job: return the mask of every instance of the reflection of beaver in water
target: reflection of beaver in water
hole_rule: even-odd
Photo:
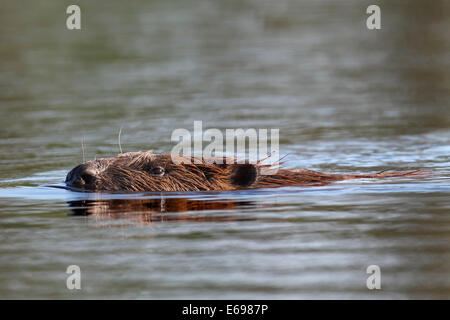
[[[217,214],[213,215],[197,214],[193,214],[196,212],[212,210],[216,211],[229,210],[233,210],[237,208],[248,208],[255,205],[248,201],[222,200],[201,200],[182,198],[160,198],[158,199],[114,199],[92,200],[77,200],[68,202],[70,208],[73,216],[90,216],[96,218],[108,220],[124,219],[143,224],[155,222],[170,221],[213,221],[217,222],[242,220],[245,219],[234,214]],[[187,214],[184,212],[191,212]]]
[[[68,187],[93,191],[221,191],[292,186],[324,185],[336,181],[360,178],[377,178],[407,176],[420,174],[424,172],[417,171],[382,172],[373,174],[344,175],[340,174],[329,174],[301,169],[288,170],[284,169],[275,170],[273,174],[267,174],[268,165],[256,164],[248,164],[230,163],[229,159],[222,164],[216,164],[209,161],[196,164],[193,160],[182,164],[175,164],[169,154],[154,154],[150,152],[132,152],[123,154],[110,158],[98,159],[81,164],[70,171],[67,176],[65,181]]]

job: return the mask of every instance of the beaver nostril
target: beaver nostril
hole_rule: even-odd
[[[87,164],[82,164],[78,166],[73,169],[67,174],[65,182],[67,186],[77,188],[94,190],[95,189],[99,179],[96,167],[90,163],[85,163]]]

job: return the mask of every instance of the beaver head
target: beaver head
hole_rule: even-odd
[[[209,161],[196,164],[193,157],[180,159],[176,162],[172,161],[171,155],[165,154],[156,154],[149,152],[132,152],[123,154],[110,158],[97,159],[77,166],[68,173],[65,182],[68,187],[93,191],[197,191],[234,190],[249,187],[258,179],[259,165],[230,163],[223,158],[220,164]]]

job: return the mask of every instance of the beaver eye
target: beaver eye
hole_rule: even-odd
[[[79,177],[86,183],[84,184],[93,184],[95,180],[95,179],[92,175],[88,174],[83,174]]]
[[[159,176],[163,176],[165,172],[165,170],[161,167],[156,167],[152,168],[149,172],[150,172],[150,174]]]

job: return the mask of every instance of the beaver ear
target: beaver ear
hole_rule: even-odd
[[[247,187],[251,185],[256,181],[258,174],[258,169],[255,165],[251,164],[236,164],[232,166],[231,173],[231,183],[236,186],[241,187]]]

